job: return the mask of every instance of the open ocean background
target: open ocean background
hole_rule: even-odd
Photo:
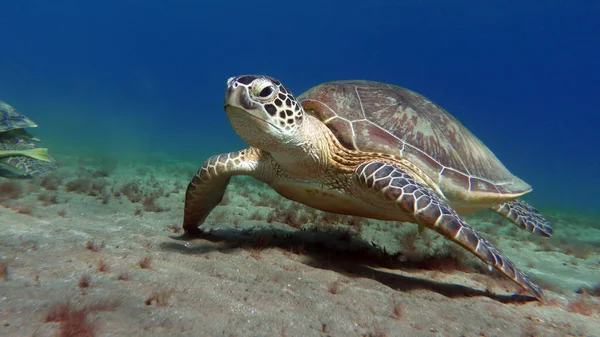
[[[537,206],[600,213],[600,116],[600,1],[306,1],[300,2],[220,1],[209,2],[191,1],[23,1],[0,1],[0,99],[12,105],[41,126],[33,133],[43,139],[51,154],[118,157],[123,160],[145,155],[166,154],[200,165],[209,155],[235,150],[245,146],[230,127],[222,108],[226,78],[245,73],[262,73],[279,79],[297,95],[320,82],[342,79],[367,79],[393,83],[419,92],[448,110],[488,145],[511,171],[535,187],[529,198]]]

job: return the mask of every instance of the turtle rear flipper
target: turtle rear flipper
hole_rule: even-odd
[[[521,199],[518,199],[509,201],[494,207],[491,209],[510,220],[522,229],[541,236],[548,237],[552,236],[553,231],[547,219],[536,209]]]
[[[540,301],[545,301],[543,291],[526,274],[521,271],[493,245],[486,240],[471,227],[440,197],[430,188],[418,182],[398,166],[381,162],[366,162],[357,167],[355,174],[361,188],[369,189],[379,196],[379,202],[394,203],[400,212],[412,215],[416,223],[432,229],[466,249],[483,261],[503,274],[530,293]]]

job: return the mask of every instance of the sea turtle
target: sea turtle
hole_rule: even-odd
[[[45,176],[55,171],[56,167],[55,161],[47,154],[48,150],[37,146],[39,140],[24,129],[27,128],[38,127],[35,123],[7,103],[0,101],[0,177],[14,178],[35,177],[40,177]]]
[[[266,183],[284,197],[327,212],[414,223],[432,229],[468,250],[484,262],[504,274],[538,299],[544,301],[543,291],[495,247],[464,221],[459,215],[484,209],[491,209],[508,218],[521,228],[546,237],[553,235],[551,227],[541,213],[518,198],[532,190],[529,185],[509,172],[489,149],[448,112],[416,92],[390,84],[368,81],[335,81],[313,87],[296,99],[278,80],[265,76],[245,75],[228,79],[224,107],[234,131],[251,147],[240,151],[212,156],[205,162],[189,184],[186,193],[183,227],[186,233],[195,234],[212,209],[221,201],[230,178],[235,175],[248,175]]]

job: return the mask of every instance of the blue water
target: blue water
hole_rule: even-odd
[[[600,1],[307,1],[290,3],[270,1],[86,1],[0,1],[1,44],[0,55],[0,96],[41,125],[36,132],[48,147],[63,154],[129,155],[161,152],[200,163],[211,154],[233,150],[245,146],[229,126],[221,107],[227,77],[244,73],[261,73],[277,77],[297,95],[319,82],[340,79],[368,79],[390,82],[416,90],[446,108],[483,140],[514,173],[534,186],[530,200],[542,207],[560,207],[597,212],[600,187],[599,83],[600,73]]]

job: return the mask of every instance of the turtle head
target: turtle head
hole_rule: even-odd
[[[305,118],[305,114],[301,105],[294,97],[278,80],[265,76],[245,75],[228,79],[224,105],[228,117],[234,129],[239,136],[250,145],[268,151],[280,151],[296,146],[302,141],[299,132]]]

